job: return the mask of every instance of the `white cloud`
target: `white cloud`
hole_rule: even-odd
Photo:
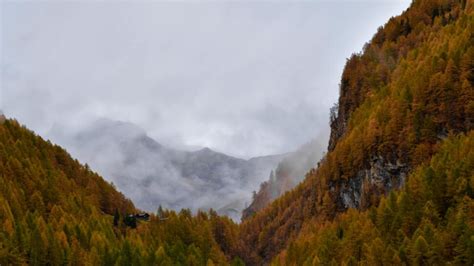
[[[313,137],[327,130],[328,109],[337,99],[339,78],[346,59],[353,52],[360,50],[362,46],[389,17],[399,13],[408,6],[407,1],[272,2],[107,2],[80,1],[68,2],[3,2],[1,4],[2,25],[1,48],[1,109],[43,135],[47,134],[53,124],[77,124],[100,117],[130,121],[138,124],[163,144],[174,145],[208,146],[217,150],[243,157],[285,152],[296,148]]]

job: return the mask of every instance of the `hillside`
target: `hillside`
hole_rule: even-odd
[[[157,207],[149,220],[130,224],[128,215],[140,212],[128,199],[86,165],[82,165],[63,149],[44,140],[13,120],[0,118],[0,265],[217,265],[443,265],[472,265],[474,260],[474,4],[469,0],[417,0],[401,15],[390,19],[359,52],[348,59],[341,80],[339,101],[331,111],[331,135],[326,156],[307,173],[301,183],[249,217],[239,225],[213,211],[192,213],[186,208],[178,213]],[[206,156],[221,158],[220,154],[204,149],[189,156]],[[159,144],[146,144],[146,148],[163,149]]]
[[[466,135],[451,136],[443,140],[436,153],[429,162],[418,167],[409,175],[405,184],[400,190],[394,190],[380,200],[378,204],[363,212],[352,208],[330,221],[312,221],[303,226],[299,235],[281,254],[272,260],[274,265],[304,265],[308,264],[325,265],[356,264],[360,262],[370,265],[471,265],[474,261],[474,199],[474,131]]]
[[[178,210],[189,207],[192,211],[214,209],[221,215],[228,215],[236,221],[240,220],[242,210],[251,199],[251,193],[277,165],[284,155],[277,155],[258,157],[247,160],[237,158],[205,148],[195,151],[184,151],[164,146],[149,136],[143,129],[132,123],[104,119],[100,119],[71,132],[55,126],[50,134],[51,138],[67,148],[76,157],[82,162],[87,163],[104,177],[115,184],[117,188],[131,198],[138,208],[148,211],[155,211],[157,206]]]
[[[198,213],[194,218],[189,210],[183,210],[179,213],[158,209],[158,216],[152,215],[149,222],[139,222],[137,229],[126,226],[123,218],[137,211],[132,203],[88,167],[71,158],[65,150],[42,139],[12,120],[5,120],[0,125],[0,264],[5,265],[171,265],[179,264],[198,265],[217,263],[222,264],[232,259],[224,255],[214,237],[223,234],[222,226],[228,224],[226,238],[236,237],[235,227],[229,219],[218,217],[215,212],[210,214]]]
[[[321,159],[322,155],[321,152],[323,149],[319,140],[316,139],[307,143],[294,152],[287,154],[278,164],[275,170],[271,172],[268,180],[260,184],[260,187],[258,191],[253,197],[251,204],[242,211],[242,219],[246,219],[252,216],[257,212],[269,205],[274,200],[293,188],[304,179],[307,172],[314,167],[317,161]]]
[[[259,264],[269,261],[280,252],[283,257],[293,249],[293,240],[310,246],[312,237],[317,238],[316,231],[349,209],[372,210],[377,206],[384,209],[380,200],[390,191],[402,187],[409,182],[420,168],[429,163],[433,155],[444,152],[440,145],[443,140],[448,142],[473,129],[474,84],[474,20],[472,3],[468,1],[416,1],[402,15],[393,18],[377,32],[371,42],[367,43],[361,53],[352,55],[348,60],[342,76],[339,102],[332,111],[331,124],[332,129],[328,153],[317,169],[310,171],[304,182],[241,225],[241,239],[248,247],[241,252],[248,264]],[[440,221],[432,226],[441,233],[450,234],[446,225],[450,224],[454,209],[469,205],[472,199],[472,149],[471,145],[467,151],[466,172],[461,175],[455,165],[447,164],[445,171],[456,171],[455,180],[463,184],[455,194],[438,194],[448,205],[441,208],[428,198],[423,198],[421,204],[432,204],[439,216]],[[398,218],[410,222],[412,230],[399,232],[399,240],[407,239],[406,244],[423,245],[410,242],[418,233],[413,229],[422,228],[420,213]],[[378,238],[380,249],[398,255],[405,263],[410,263],[400,242],[393,242],[389,239]],[[473,217],[464,212],[466,218],[462,233],[450,235],[453,245],[472,236]],[[473,254],[472,250],[458,250],[452,245],[448,253],[438,256],[443,261],[452,261],[456,255]],[[352,243],[350,251],[360,251],[355,260],[367,260],[369,255],[363,252],[363,242]],[[348,262],[346,256],[332,256],[339,263]],[[328,233],[328,241],[345,236]],[[322,248],[321,253],[336,252],[332,247]],[[378,228],[378,225],[364,220],[365,226]],[[466,199],[465,205],[453,200],[453,197]],[[463,138],[467,145],[472,137],[472,132]],[[299,252],[310,252],[310,248],[300,246]],[[331,262],[318,255],[320,262],[326,264]],[[449,176],[441,172],[434,172],[443,178]],[[296,256],[287,258],[289,262],[298,260]],[[465,259],[470,262],[472,256]],[[336,226],[344,226],[336,222]]]

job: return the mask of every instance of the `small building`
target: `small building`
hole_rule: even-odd
[[[135,214],[135,218],[141,220],[149,221],[150,217],[151,216],[147,213],[138,213],[140,214]]]
[[[137,226],[137,220],[144,221],[149,221],[150,217],[151,216],[147,213],[138,213],[136,214],[130,214],[125,217],[124,220],[125,225],[126,225],[132,228],[136,228]]]

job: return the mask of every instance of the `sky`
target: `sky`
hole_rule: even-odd
[[[380,26],[391,17],[399,14],[408,7],[409,1],[369,1],[186,1],[168,2],[146,1],[135,2],[129,1],[1,1],[0,50],[0,109],[9,117],[15,118],[47,139],[53,127],[79,131],[92,121],[101,118],[131,122],[145,129],[148,134],[163,145],[185,149],[206,147],[242,158],[288,152],[316,137],[327,143],[329,108],[337,101],[340,77],[346,60],[352,53],[359,52]]]

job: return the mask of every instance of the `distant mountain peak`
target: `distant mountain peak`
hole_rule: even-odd
[[[147,135],[146,131],[133,123],[101,118],[90,123],[80,131],[64,133],[58,125],[56,129],[56,140],[61,140],[72,153],[95,169],[127,195],[133,199],[139,208],[149,211],[153,210],[159,205],[173,209],[188,208],[193,210],[214,208],[220,211],[217,212],[230,216],[237,222],[240,218],[240,212],[251,198],[251,191],[264,181],[270,171],[275,168],[282,157],[278,155],[261,157],[251,160],[245,160],[215,151],[208,147],[203,147],[194,151],[181,150],[163,146],[153,138]],[[228,205],[233,207],[220,208]]]
[[[205,147],[197,151],[200,152],[216,152],[212,150],[208,147]]]
[[[136,136],[143,135],[141,136],[146,135],[146,133],[144,129],[139,126],[135,124],[130,122],[117,120],[113,120],[108,118],[100,118],[93,122],[92,125],[95,129],[110,130],[115,130],[122,131],[126,132],[131,135],[138,135]]]

